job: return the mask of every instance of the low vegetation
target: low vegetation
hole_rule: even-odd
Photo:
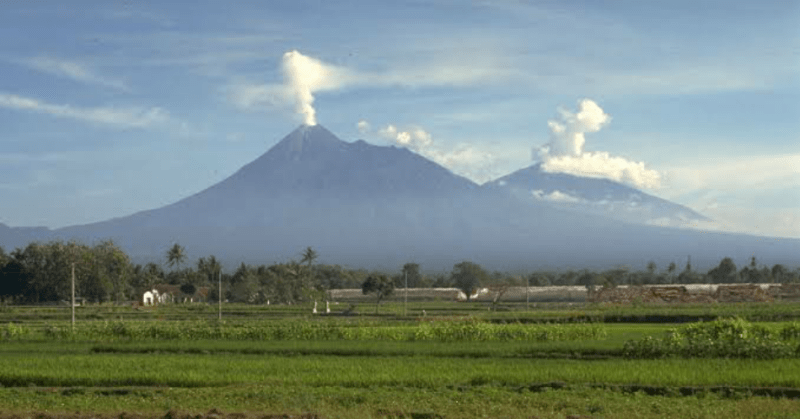
[[[606,328],[598,324],[554,324],[550,325],[496,324],[476,320],[456,321],[424,321],[413,324],[401,325],[376,321],[338,322],[334,320],[326,321],[285,320],[281,321],[249,321],[227,322],[187,321],[160,322],[144,321],[101,321],[80,323],[73,327],[68,323],[46,324],[38,330],[10,322],[0,329],[0,334],[5,340],[26,339],[38,337],[50,340],[116,340],[120,339],[191,340],[209,339],[234,340],[297,340],[306,341],[339,340],[434,341],[454,342],[459,341],[559,341],[599,339],[606,335]]]
[[[738,318],[691,324],[680,328],[671,329],[663,338],[648,336],[640,340],[627,342],[623,351],[628,358],[656,358],[673,357],[696,358],[738,358],[763,359],[800,358],[800,322],[794,322],[772,328],[752,323]]]
[[[402,305],[391,301],[383,306],[380,315],[359,314],[354,316],[311,315],[308,307],[229,305],[226,310],[241,313],[216,322],[214,310],[181,305],[163,306],[154,311],[83,306],[74,329],[67,320],[65,308],[8,308],[0,317],[10,319],[0,327],[0,403],[7,413],[34,415],[46,412],[103,417],[124,411],[150,418],[224,417],[224,412],[242,417],[376,418],[581,417],[793,417],[800,394],[800,322],[755,322],[736,317],[680,324],[624,321],[662,315],[661,319],[678,321],[712,313],[698,306],[673,307],[661,306],[617,307],[555,304],[526,311],[488,311],[485,303],[432,302],[411,304],[415,316],[401,316]],[[713,313],[744,312],[768,317],[792,311],[787,305],[739,304],[715,306]],[[127,311],[140,317],[118,320]],[[417,316],[422,309],[432,314]]]

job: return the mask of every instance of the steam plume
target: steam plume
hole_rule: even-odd
[[[622,157],[612,156],[606,152],[584,152],[585,133],[597,132],[612,119],[592,100],[584,99],[578,102],[578,112],[574,113],[563,109],[559,109],[560,119],[547,121],[550,131],[550,142],[534,152],[535,156],[542,160],[542,169],[547,172],[562,172],[582,176],[606,178],[644,188],[655,188],[660,186],[660,176],[658,172],[645,168],[644,162],[633,162]]]
[[[588,99],[579,100],[579,112],[575,114],[560,108],[561,117],[561,121],[553,120],[548,121],[548,125],[550,129],[551,142],[548,144],[550,155],[557,156],[579,156],[583,153],[583,149],[585,142],[585,138],[584,134],[588,132],[597,132],[606,124],[610,121],[610,116],[605,113],[596,103]]]
[[[348,75],[345,70],[322,62],[318,60],[304,55],[295,50],[283,54],[283,71],[285,80],[296,105],[296,111],[303,116],[305,124],[311,126],[316,125],[316,112],[313,106],[314,98],[313,93],[317,91],[335,89],[340,87],[348,80]]]

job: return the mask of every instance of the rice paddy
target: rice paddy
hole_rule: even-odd
[[[283,308],[227,307],[260,315],[229,315],[218,321],[213,310],[176,306],[145,312],[124,313],[117,307],[88,307],[73,329],[61,308],[6,308],[0,315],[5,321],[0,328],[0,414],[141,415],[145,417],[242,415],[257,417],[300,415],[324,418],[394,418],[563,417],[800,417],[800,355],[796,321],[755,322],[740,318],[700,323],[682,323],[683,316],[696,315],[701,307],[636,307],[629,310],[636,315],[670,314],[675,323],[614,322],[612,318],[625,309],[581,305],[573,308],[562,306],[500,312],[481,311],[478,304],[460,303],[461,313],[449,303],[426,303],[427,316],[402,316],[400,305],[387,305],[382,316],[312,316],[297,308]],[[772,320],[792,312],[791,306],[740,305],[716,308],[720,313],[747,312]],[[733,351],[703,352],[687,345],[710,339]],[[580,316],[605,316],[613,312],[610,322],[575,322]],[[787,350],[764,358],[762,345],[780,345]],[[660,345],[658,354],[632,351],[655,343]]]

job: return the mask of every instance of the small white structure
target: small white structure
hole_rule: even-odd
[[[328,301],[326,301],[326,313],[330,314],[330,306]]]
[[[317,314],[317,301],[315,301],[314,304],[313,311],[312,309],[312,314]]]
[[[150,306],[154,305],[157,299],[157,291],[155,290],[151,290],[153,291],[148,291],[144,292],[143,297],[143,302],[144,306]]]
[[[160,304],[171,303],[175,303],[175,295],[178,288],[177,286],[157,284],[150,290],[144,292],[142,298],[142,302],[144,306],[152,306]]]
[[[481,288],[476,290],[475,294],[474,294],[470,296],[470,300],[475,300],[482,296],[489,294],[489,292],[488,288]],[[459,290],[458,292],[457,299],[459,301],[466,301],[467,297],[465,293],[464,292]]]

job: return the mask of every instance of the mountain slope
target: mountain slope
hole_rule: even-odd
[[[651,259],[661,263],[684,260],[688,254],[697,268],[717,263],[726,255],[742,261],[755,254],[762,263],[792,263],[800,250],[800,241],[672,229],[627,223],[591,212],[567,210],[542,200],[520,199],[503,187],[480,186],[406,149],[371,145],[362,141],[345,143],[320,125],[299,127],[262,155],[226,179],[198,193],[167,206],[103,222],[60,229],[35,239],[75,239],[88,242],[111,237],[139,262],[163,260],[165,252],[175,241],[186,247],[190,259],[215,254],[228,268],[240,263],[268,263],[296,258],[309,245],[320,253],[320,262],[368,268],[395,269],[412,260],[429,270],[448,270],[461,260],[472,260],[490,269],[507,270],[576,267],[605,267],[623,264],[642,266]],[[28,229],[5,229],[25,240]],[[0,244],[7,245],[0,227]]]
[[[643,192],[627,185],[607,179],[576,176],[564,173],[551,173],[543,170],[538,163],[482,185],[486,189],[500,190],[524,200],[534,202],[542,202],[560,208],[606,216],[624,221],[645,224],[667,220],[675,224],[712,220],[689,208]]]

